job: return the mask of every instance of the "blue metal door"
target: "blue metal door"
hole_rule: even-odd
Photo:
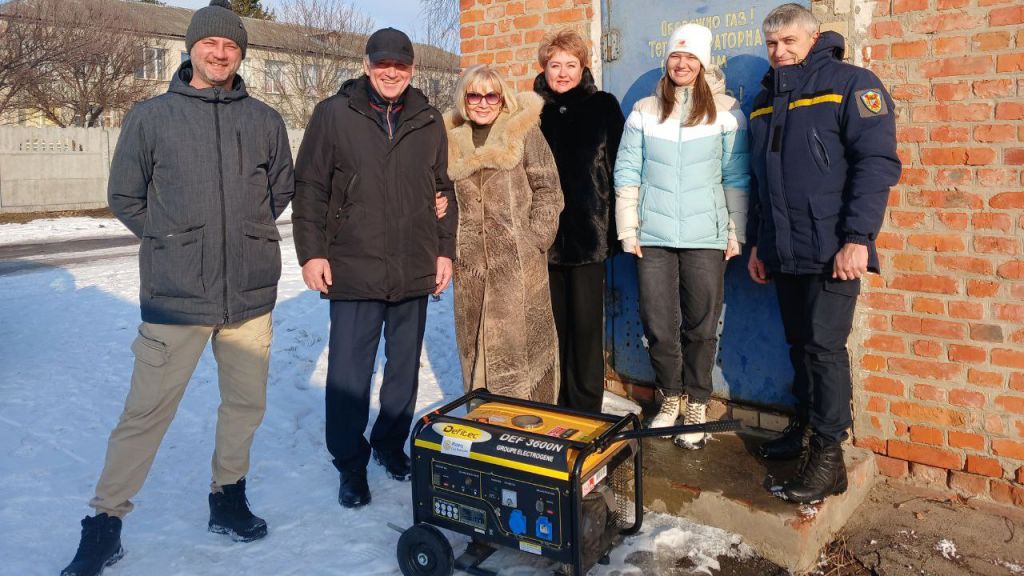
[[[602,84],[604,89],[618,97],[627,115],[637,100],[651,94],[662,73],[667,40],[675,28],[687,22],[699,23],[711,29],[714,35],[711,59],[725,70],[728,92],[741,101],[744,112],[749,116],[753,99],[760,90],[760,81],[768,68],[761,26],[764,16],[783,1],[778,0],[726,1],[686,0],[651,0],[641,3],[634,0],[603,0]],[[754,285],[747,273],[745,255],[731,260],[727,270],[725,303],[722,320],[720,348],[714,375],[715,394],[720,397],[770,407],[788,407],[794,403],[789,391],[792,373],[773,286]],[[635,261],[633,256],[621,255],[608,262],[609,271],[606,336],[610,368],[625,381],[654,382],[654,375],[645,346],[639,312]]]

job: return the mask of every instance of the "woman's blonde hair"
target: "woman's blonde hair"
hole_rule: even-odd
[[[559,50],[578,58],[581,67],[589,67],[589,52],[587,43],[574,29],[564,29],[544,38],[538,50],[538,62],[543,69],[548,62]]]
[[[466,95],[470,90],[483,94],[490,91],[498,93],[502,98],[502,111],[513,113],[519,110],[519,105],[509,89],[507,84],[497,72],[489,66],[484,64],[478,64],[465,69],[456,86],[455,119],[465,122],[469,120],[466,104]]]

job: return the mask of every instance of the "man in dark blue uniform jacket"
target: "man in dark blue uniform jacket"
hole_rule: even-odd
[[[901,163],[897,155],[893,103],[877,77],[869,71],[843,62],[845,42],[836,32],[818,32],[819,23],[810,11],[797,4],[785,4],[770,12],[763,25],[771,70],[767,73],[750,118],[752,189],[747,241],[752,245],[748,268],[752,279],[759,284],[775,283],[794,372],[793,391],[798,400],[797,414],[781,438],[763,444],[760,455],[772,459],[807,457],[796,476],[784,484],[783,496],[798,503],[814,502],[845,491],[847,483],[841,445],[852,422],[850,406],[852,387],[847,346],[862,275],[879,270],[874,242],[883,221],[890,187],[900,179]]]

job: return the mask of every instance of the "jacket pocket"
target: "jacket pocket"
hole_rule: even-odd
[[[820,137],[816,129],[812,127],[807,133],[807,139],[810,152],[815,162],[822,173],[828,173],[830,170],[830,160],[827,149]]]
[[[203,275],[204,237],[204,226],[199,226],[180,231],[144,233],[145,246],[149,253],[150,270],[149,284],[151,296],[158,297],[189,298],[205,297],[206,289]]]
[[[839,248],[839,221],[842,204],[842,194],[832,194],[828,195],[811,195],[809,201],[812,218],[812,237],[818,262],[825,263],[831,261]]]
[[[827,278],[822,287],[824,291],[848,297],[858,297],[861,287],[861,279],[842,280]]]
[[[281,239],[279,231],[275,225],[258,223],[250,221],[242,221],[242,253],[244,276],[242,284],[242,291],[257,290],[275,286],[280,278],[281,268],[281,258],[279,244]]]
[[[328,243],[335,238],[345,222],[351,214],[351,208],[348,201],[354,187],[358,179],[358,173],[353,173],[345,184],[340,193],[336,193],[332,194],[329,206],[326,222],[326,230]]]

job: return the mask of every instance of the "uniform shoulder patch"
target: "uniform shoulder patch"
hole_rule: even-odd
[[[868,89],[855,92],[859,114],[861,118],[877,116],[888,114],[888,108],[885,100],[880,91],[875,89]]]

